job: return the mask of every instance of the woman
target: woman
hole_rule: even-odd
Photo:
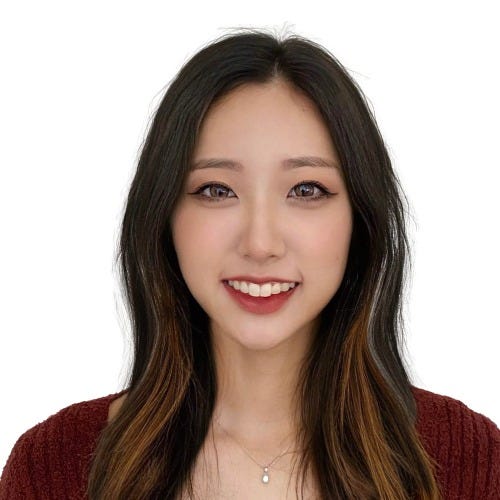
[[[41,492],[57,492],[53,497],[104,499],[261,498],[380,499],[499,498],[500,431],[490,419],[467,408],[463,403],[412,386],[401,356],[401,297],[409,252],[406,233],[404,198],[382,139],[361,91],[336,59],[319,45],[295,35],[282,40],[266,32],[248,30],[218,39],[190,59],[171,84],[158,109],[144,145],[128,198],[122,229],[120,259],[133,327],[136,353],[127,390],[96,400],[72,405],[25,433],[16,443],[3,474],[0,498],[33,498]]]

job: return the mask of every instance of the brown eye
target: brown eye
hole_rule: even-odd
[[[210,197],[218,198],[219,197],[223,197],[223,198],[227,197],[227,190],[228,189],[223,186],[215,184],[210,185],[205,188],[209,190]]]
[[[315,181],[304,181],[292,188],[292,191],[298,196],[292,196],[292,198],[300,199],[302,201],[314,201],[329,197],[334,194],[328,191],[319,183]],[[313,195],[316,188],[319,192],[319,194]]]
[[[189,193],[191,194],[207,200],[208,201],[213,201],[218,202],[233,197],[227,196],[227,192],[233,192],[230,188],[221,184],[213,183],[209,183],[202,186],[193,193]],[[208,194],[203,194],[205,192]]]
[[[308,197],[309,196],[313,196],[315,187],[310,184],[301,184],[293,188],[295,193],[300,196],[304,196]]]

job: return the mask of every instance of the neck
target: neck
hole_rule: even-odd
[[[226,335],[212,331],[212,339],[215,356],[218,386],[214,414],[225,431],[251,448],[275,448],[293,442],[299,428],[299,409],[296,395],[299,379],[299,372],[309,345],[309,335],[300,335],[271,349],[263,351],[249,350]]]

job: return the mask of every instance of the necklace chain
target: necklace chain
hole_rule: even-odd
[[[216,421],[225,434],[229,436],[242,449],[249,458],[263,470],[263,474],[261,480],[266,485],[269,481],[269,468],[280,458],[285,455],[289,453],[293,453],[295,451],[289,451],[292,445],[290,444],[287,449],[277,456],[269,463],[267,465],[263,465],[256,461],[250,454],[246,447],[244,446],[223,427],[220,422],[218,418],[214,415]]]

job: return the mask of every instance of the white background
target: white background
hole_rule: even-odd
[[[0,468],[4,464],[15,441],[24,431],[71,403],[100,397],[123,389],[129,354],[128,331],[113,262],[123,205],[151,113],[181,65],[207,43],[234,27],[264,27],[301,34],[325,46],[348,68],[369,99],[412,207],[413,221],[409,228],[414,250],[414,269],[407,296],[407,323],[409,359],[414,385],[458,399],[500,424],[499,374],[499,196],[499,33],[493,2],[394,2],[380,1],[306,2],[294,7],[288,2],[209,2],[197,5],[186,2],[19,1],[2,4],[0,15],[1,78],[0,107],[0,308],[0,373],[2,410],[0,414]]]

